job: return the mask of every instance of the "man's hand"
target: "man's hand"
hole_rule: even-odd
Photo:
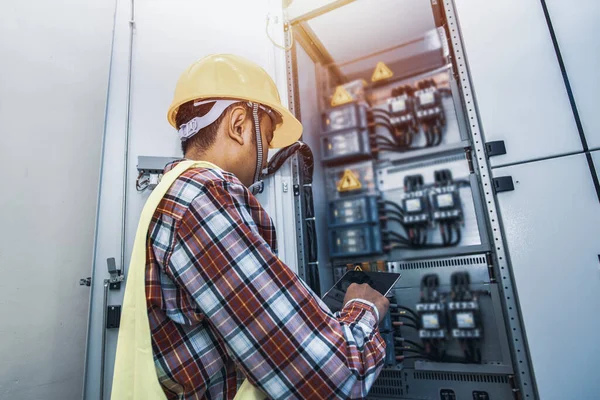
[[[360,284],[352,283],[347,290],[344,299],[344,307],[349,300],[360,299],[373,303],[376,307],[379,313],[379,322],[381,322],[385,316],[388,310],[390,304],[388,299],[377,291],[372,288],[367,284]]]

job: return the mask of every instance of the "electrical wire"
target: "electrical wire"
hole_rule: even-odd
[[[417,325],[405,323],[397,321],[392,322],[392,324],[393,326],[398,328],[403,327],[407,327],[412,328],[417,330],[419,329],[417,326]]]
[[[279,150],[269,161],[265,177],[275,174],[294,153],[298,152],[304,157],[304,172],[303,176],[304,180],[303,184],[311,184],[314,170],[314,157],[310,148],[305,142],[298,141],[290,145]]]
[[[394,216],[403,220],[404,216],[405,215],[401,214],[397,211],[388,209],[384,209],[383,211],[386,215],[389,214],[393,215]]]
[[[421,345],[413,341],[405,339],[406,338],[394,336],[394,340],[397,342],[403,343],[407,343],[412,346],[416,347],[416,348],[422,350],[420,351],[426,352],[426,349]]]
[[[399,204],[396,203],[388,200],[380,200],[379,203],[392,206],[393,207],[397,209],[399,213],[404,214],[404,211]]]
[[[403,219],[394,217],[393,216],[391,217],[385,217],[385,220],[392,222],[396,222],[403,226],[404,226],[404,222]]]
[[[422,355],[427,357],[431,357],[430,355],[424,352],[424,350],[414,349],[403,347],[395,347],[394,350],[402,353],[407,352],[418,353],[416,354]]]
[[[389,121],[387,121],[375,120],[375,121],[368,124],[369,127],[381,127],[386,129],[393,136],[397,135],[396,134],[395,128],[391,125]]]
[[[143,180],[141,179],[145,174],[142,172],[141,171],[136,180],[136,189],[138,192],[142,192],[146,190],[148,188],[149,184],[149,178]]]
[[[455,243],[453,244],[454,246],[458,245],[461,241],[462,240],[462,236],[460,226],[455,223],[454,226],[456,230],[457,237]]]
[[[383,109],[377,108],[372,108],[369,110],[373,113],[380,113],[385,114],[388,118],[391,117],[392,114],[388,111]]]
[[[290,40],[289,39],[290,43],[288,46],[283,46],[277,43],[271,36],[269,32],[269,29],[271,17],[270,15],[267,15],[267,19],[265,31],[267,36],[272,43],[272,44],[278,48],[286,51],[290,51],[293,47],[294,43],[294,37],[292,29],[288,21],[284,21],[284,28],[286,24],[288,25],[288,29],[287,29]],[[284,34],[285,32],[285,27],[284,29]]]
[[[404,342],[405,342],[417,348],[419,348],[425,350],[425,348],[421,345],[411,340],[406,339],[402,338]]]
[[[446,246],[447,246],[449,242],[448,239],[445,229],[445,224],[441,223],[440,222],[439,227],[443,245]]]
[[[418,325],[419,321],[412,316],[407,314],[405,314],[391,313],[390,315],[395,317],[408,319],[408,320],[412,322],[416,325]]]
[[[390,245],[398,244],[403,245],[410,245],[409,247],[418,249],[439,248],[447,247],[447,244],[435,244],[437,243],[420,244],[416,243],[409,238],[403,236],[393,231],[385,231],[383,235],[388,235],[393,237],[395,239],[388,241]],[[394,240],[399,240],[398,242],[394,242]]]
[[[386,136],[379,134],[375,134],[374,137],[376,140],[379,139],[385,142],[384,145],[394,146],[395,148],[396,144],[393,140]]]
[[[406,237],[405,237],[398,233],[393,231],[386,231],[385,230],[384,235],[391,236],[395,239],[393,240],[399,240],[400,242],[401,243],[406,244],[410,244],[410,239]]]
[[[417,318],[419,318],[419,315],[413,310],[407,307],[395,304],[390,304],[390,308],[395,308],[404,310],[412,314]]]

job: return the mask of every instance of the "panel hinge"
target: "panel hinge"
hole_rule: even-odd
[[[506,154],[506,150],[505,143],[502,139],[497,141],[493,141],[487,142],[485,143],[486,153],[488,158],[493,156],[502,155]]]
[[[106,329],[115,329],[120,327],[121,309],[122,305],[111,305],[107,307]]]
[[[514,186],[512,178],[512,176],[502,176],[504,177],[493,178],[492,181],[495,194],[496,193],[510,191],[514,190]]]
[[[300,194],[300,186],[298,184],[294,184],[293,187],[293,193],[295,197],[299,196]]]

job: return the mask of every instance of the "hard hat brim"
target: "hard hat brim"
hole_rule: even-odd
[[[278,125],[274,131],[273,138],[269,147],[273,149],[276,149],[288,146],[299,140],[302,134],[303,130],[302,124],[298,120],[287,108],[279,104],[273,103],[268,103],[257,99],[234,97],[228,97],[220,94],[202,96],[206,99],[217,98],[224,98],[235,99],[243,101],[249,101],[257,103],[267,107],[277,112],[281,116],[282,122]],[[178,110],[181,105],[194,100],[200,100],[196,98],[190,98],[180,102],[177,104],[173,104],[169,110],[167,117],[170,124],[177,129],[175,118]]]

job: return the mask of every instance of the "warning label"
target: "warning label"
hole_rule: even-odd
[[[362,185],[357,175],[350,169],[346,169],[340,181],[338,182],[337,187],[338,192],[345,192],[357,190],[362,188]]]
[[[341,105],[352,102],[353,98],[343,86],[338,86],[332,98],[331,102],[331,106],[333,107]]]
[[[378,62],[376,66],[372,76],[371,79],[372,82],[375,82],[387,79],[393,76],[393,72],[390,69],[386,64],[382,62]]]

